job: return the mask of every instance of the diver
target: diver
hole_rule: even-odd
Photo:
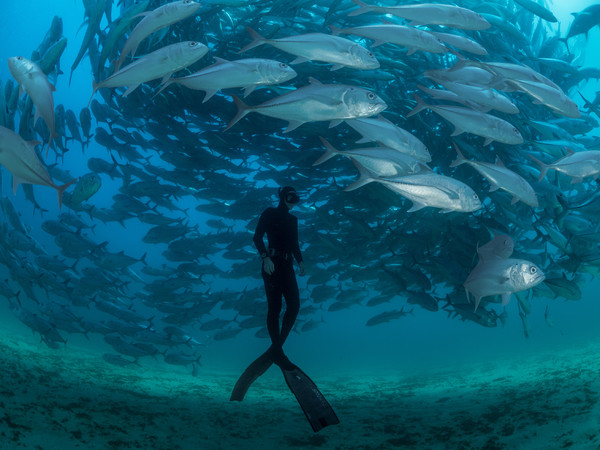
[[[294,324],[299,311],[299,292],[294,271],[293,262],[294,257],[299,265],[299,273],[302,277],[306,274],[298,240],[298,232],[297,217],[288,212],[299,202],[299,197],[294,188],[289,186],[279,189],[279,205],[275,208],[271,207],[266,209],[261,215],[255,231],[253,241],[262,259],[262,268],[261,272],[264,283],[268,304],[267,327],[272,343],[271,354],[276,364],[289,366],[289,362],[283,353],[282,347]],[[280,329],[279,325],[282,306],[282,296],[287,302]],[[265,246],[263,239],[266,232],[268,241],[268,250]]]
[[[298,233],[297,218],[289,212],[299,201],[299,196],[291,185],[279,189],[279,205],[275,208],[267,208],[260,216],[253,239],[262,259],[262,272],[268,304],[267,327],[272,343],[271,347],[248,366],[236,383],[230,397],[230,401],[242,401],[250,386],[275,363],[280,367],[287,385],[296,398],[312,428],[316,433],[328,425],[338,424],[339,420],[333,409],[311,379],[285,356],[282,347],[294,324],[299,311],[299,293],[293,266],[294,257],[298,263],[301,275],[306,274],[298,241]],[[284,297],[286,302],[286,308],[280,329],[279,320]],[[263,238],[266,233],[268,240],[268,249],[264,246]]]

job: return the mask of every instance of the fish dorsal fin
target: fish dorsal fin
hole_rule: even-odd
[[[395,126],[392,122],[381,114],[378,114],[377,119],[384,122]]]
[[[217,57],[216,56],[214,57],[215,61],[215,65],[218,64],[228,63],[231,62],[223,58]]]
[[[575,151],[568,147],[565,147],[566,151],[567,151],[567,155],[569,156],[575,153]]]
[[[500,166],[501,167],[506,168],[504,164],[498,155],[497,157],[496,155],[496,165]]]
[[[309,77],[309,83],[312,85],[321,85],[324,83],[322,83],[313,77]]]

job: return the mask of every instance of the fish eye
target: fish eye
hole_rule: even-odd
[[[23,60],[23,57],[22,56],[18,56],[17,59],[18,60]]]
[[[369,52],[367,53],[369,57],[374,57],[373,53]]]
[[[287,65],[285,63],[281,63],[278,65],[282,68],[287,68]]]
[[[531,273],[533,274],[537,272],[537,271],[536,267],[531,267],[530,270]]]
[[[375,94],[370,92],[369,94],[368,92],[368,97],[370,100],[374,100],[376,98]]]
[[[473,194],[473,199],[478,200],[478,195],[477,194]]]
[[[198,45],[198,43],[194,41],[192,41],[191,43],[190,41],[190,46],[193,47]]]

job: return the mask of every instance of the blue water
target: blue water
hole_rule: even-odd
[[[383,396],[390,395],[384,378],[400,376],[426,376],[433,373],[460,372],[490,364],[503,374],[518,371],[513,362],[539,361],[540,356],[563,355],[598,343],[598,281],[586,274],[579,283],[584,296],[578,302],[568,302],[561,298],[532,298],[532,313],[528,317],[530,337],[525,339],[514,296],[507,308],[508,320],[505,326],[485,328],[473,323],[449,318],[445,310],[432,313],[416,306],[413,315],[373,327],[364,326],[368,319],[383,311],[408,307],[400,291],[395,303],[372,308],[363,306],[374,291],[366,287],[363,304],[337,312],[319,311],[312,316],[316,319],[323,317],[324,323],[310,332],[291,334],[286,344],[286,353],[333,397],[349,416],[350,407],[344,403],[344,390],[360,392],[361,381],[379,389]],[[69,85],[70,66],[78,51],[85,29],[78,30],[83,20],[83,5],[77,1],[48,2],[33,0],[26,2],[4,2],[0,31],[0,79],[4,83],[11,78],[6,62],[9,56],[23,55],[28,57],[42,39],[54,15],[62,17],[68,45],[61,59],[62,74],[57,78],[54,100],[77,113],[85,107],[92,92],[92,75],[88,58],[82,60]],[[188,332],[200,341],[209,343],[200,349],[202,356],[201,380],[217,384],[213,398],[217,405],[225,403],[234,378],[269,345],[267,340],[254,337],[255,330],[243,331],[235,338],[223,341],[210,341],[211,332],[202,332],[195,324]],[[144,244],[140,238],[150,227],[135,220],[127,220],[124,227],[114,223],[106,225],[98,221],[92,238],[98,242],[108,241],[108,250],[140,257],[146,252],[148,264],[157,268],[167,262],[161,254],[167,246]],[[43,217],[25,199],[21,187],[13,197],[8,171],[2,169],[2,194],[10,198],[33,237],[54,256],[61,251],[41,228],[42,223],[59,215],[55,192],[51,188],[34,187],[36,198],[48,211]],[[66,347],[55,352],[64,359],[83,352],[105,367],[100,355],[112,349],[98,336],[69,335]],[[577,65],[597,68],[600,64],[600,32],[596,26],[585,40],[581,35],[569,42]],[[108,151],[93,140],[84,154],[76,141],[59,164],[77,177],[88,173],[86,158],[99,157],[109,160]],[[6,304],[1,304],[3,335],[30,345],[44,355],[51,350],[39,343],[39,338],[13,316]],[[248,288],[263,286],[259,279],[219,280],[207,276],[208,284],[198,290],[229,299]],[[143,374],[173,372],[182,385],[197,383],[188,369],[170,366],[150,358],[141,358]],[[571,12],[580,11],[594,2],[570,2],[560,1],[550,7],[560,22],[560,33],[564,36],[572,19]],[[120,184],[103,175],[103,188],[89,201],[98,207],[108,208]],[[190,225],[198,225],[200,234],[214,232],[204,224],[208,217],[193,210],[198,201],[188,195],[177,202],[180,207],[190,209]],[[216,128],[223,127],[231,119],[233,110],[226,97],[218,95],[205,105],[223,120]],[[237,426],[252,429],[252,425],[237,416],[264,407],[255,393],[254,402],[233,411],[224,406],[225,415],[235,416]],[[307,234],[315,220],[309,203],[297,208],[300,236]],[[578,86],[585,98],[593,99],[600,86],[597,79]],[[268,378],[280,396],[290,396],[278,374],[269,373]],[[240,442],[224,440],[221,444],[205,442],[201,448],[242,448]],[[236,311],[216,308],[203,321],[216,317],[232,320]],[[93,320],[105,320],[105,316],[93,308],[77,312]],[[309,252],[304,255],[309,276],[323,269],[311,261]],[[298,277],[302,303],[308,296],[307,278]],[[179,445],[183,448],[195,448],[187,439],[176,445],[176,438],[168,444],[159,440],[163,448]],[[419,444],[411,440],[395,444],[415,448],[435,447],[439,444]],[[89,438],[89,448],[111,448],[103,440]],[[383,444],[374,432],[372,448],[395,448],[393,443]],[[231,261],[215,256],[213,261],[224,270],[230,270]],[[223,135],[234,145],[245,145],[237,133]],[[295,134],[281,135],[280,122],[273,123],[273,133],[293,141]],[[548,305],[555,326],[548,327],[543,315]],[[287,445],[307,448],[320,445],[318,440],[296,445],[287,440]],[[231,431],[224,425],[214,435],[222,440]],[[544,448],[544,442],[536,441],[535,445],[525,442],[518,448]],[[321,148],[297,151],[310,151],[309,161],[321,155]],[[276,202],[274,187],[271,198],[265,198],[263,209]],[[364,412],[365,417],[377,417],[377,405],[371,405],[372,410]],[[569,92],[572,99],[582,106],[576,88]],[[307,426],[293,430],[299,435],[311,433]],[[310,72],[309,62],[297,67],[306,75]],[[210,53],[195,68],[203,67],[211,62]],[[30,444],[22,434],[19,439],[23,448]],[[589,448],[588,443],[576,442],[574,448]],[[268,440],[268,447],[277,448],[278,440]],[[259,264],[256,254],[248,253],[248,259],[255,258],[258,272]],[[341,440],[331,447],[347,449]],[[138,310],[152,314],[151,310],[140,304]],[[339,261],[342,270],[353,261]],[[366,448],[371,448],[366,440],[356,440]],[[150,164],[164,164],[154,156]],[[224,9],[235,16],[235,6]],[[350,427],[334,433],[352,433]],[[288,61],[288,55],[279,54],[279,59]],[[0,268],[1,277],[8,276],[4,268]],[[237,230],[243,230],[244,223],[237,223]],[[297,421],[304,421],[298,409]],[[115,5],[113,17],[120,15]],[[303,240],[303,250],[311,244]],[[260,158],[261,148],[253,149]],[[243,35],[243,42],[249,42],[249,36]],[[36,308],[32,303],[24,302],[31,309]],[[247,123],[258,115],[243,119]],[[138,273],[142,265],[132,266]],[[336,376],[346,382],[335,383]],[[327,133],[323,125],[318,132]],[[589,189],[597,189],[593,181]],[[48,163],[54,163],[52,153]],[[97,125],[93,120],[92,133]],[[505,442],[506,448],[515,448]],[[247,233],[250,246],[251,234]]]

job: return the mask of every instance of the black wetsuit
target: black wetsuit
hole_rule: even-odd
[[[299,312],[299,293],[293,266],[294,256],[299,264],[303,261],[299,246],[298,239],[297,218],[290,213],[285,203],[281,202],[277,208],[268,208],[261,214],[254,236],[254,243],[260,254],[265,254],[269,256],[276,267],[270,276],[262,268],[262,272],[268,304],[267,328],[274,347],[280,350],[291,330]],[[282,307],[282,295],[286,299],[286,310],[282,322],[281,331],[279,327],[279,318]],[[263,236],[267,234],[269,250],[264,247]]]

